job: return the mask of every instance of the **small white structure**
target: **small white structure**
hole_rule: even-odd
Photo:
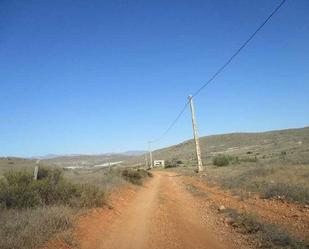
[[[154,160],[154,167],[164,167],[165,165],[165,161],[163,160]]]

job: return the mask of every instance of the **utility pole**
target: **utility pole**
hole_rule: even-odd
[[[149,140],[148,145],[148,147],[150,159],[150,167],[152,170],[153,166],[152,151],[151,150],[151,143]]]
[[[39,164],[40,160],[37,160],[36,162],[36,166],[35,166],[33,179],[36,180],[37,180],[39,168]]]
[[[189,98],[191,113],[192,119],[193,133],[195,142],[196,152],[197,159],[198,165],[198,172],[200,172],[204,170],[203,163],[202,165],[201,152],[199,143],[198,130],[196,122],[195,111],[193,100],[193,99],[192,95],[189,95],[188,100]]]
[[[111,163],[109,159],[108,161],[108,167],[110,173],[111,171]]]
[[[148,167],[148,161],[147,152],[145,155],[145,165],[147,169]]]

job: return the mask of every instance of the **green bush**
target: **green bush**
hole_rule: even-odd
[[[139,172],[142,176],[143,178],[148,177],[153,177],[153,175],[150,171],[143,169],[138,169],[137,172]]]
[[[258,162],[258,160],[256,156],[254,157],[249,157],[243,158],[239,161],[244,162]]]
[[[62,171],[59,169],[51,169],[43,167],[39,168],[37,179],[39,180],[44,179],[48,179],[49,181],[50,182],[54,182],[52,183],[57,184],[62,178]]]
[[[229,165],[230,161],[229,157],[225,155],[217,155],[213,160],[213,164],[220,167]]]
[[[167,160],[165,163],[165,168],[169,168],[178,167],[183,165],[183,162],[181,160],[173,159],[171,160]]]
[[[176,164],[171,161],[166,161],[164,168],[172,168],[177,167],[177,164]]]
[[[32,181],[32,175],[26,172],[16,172],[12,171],[5,174],[4,175],[5,178],[0,180],[0,207],[11,208],[15,208],[34,207],[40,204],[40,199],[36,192],[30,190]]]
[[[142,183],[142,174],[139,172],[135,170],[130,169],[126,169],[122,171],[122,175],[124,178],[126,180],[132,183],[132,184],[141,185]]]
[[[123,178],[127,181],[131,182],[133,184],[138,185],[142,185],[143,181],[143,179],[147,177],[151,177],[153,176],[152,173],[149,172],[145,170],[141,169],[136,170],[132,169],[124,169],[121,174]]]
[[[221,154],[219,154],[213,158],[213,164],[216,166],[222,167],[223,166],[228,166],[230,164],[239,164],[240,162],[251,161],[249,162],[254,161],[256,162],[256,157],[254,160],[248,159],[239,159],[239,157],[237,156],[233,156]]]

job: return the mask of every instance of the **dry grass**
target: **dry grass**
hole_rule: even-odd
[[[33,180],[32,175],[25,171],[12,171],[5,174],[5,178],[0,180],[0,207],[7,208],[30,208],[38,206],[51,205],[65,205],[73,207],[95,207],[102,206],[105,201],[105,192],[93,185],[87,184],[75,184],[63,179],[62,172],[58,169],[54,169],[40,168],[38,175],[38,180]]]
[[[55,233],[66,230],[72,227],[72,216],[73,212],[71,208],[60,206],[53,206],[49,207],[40,207],[35,209],[15,210],[0,210],[0,249],[30,249],[37,248],[47,240],[51,238]]]
[[[286,166],[274,165],[270,166],[259,163],[253,163],[255,164],[234,165],[227,167],[208,167],[207,171],[208,173],[207,178],[210,183],[218,184],[225,188],[231,189],[235,192],[239,192],[243,191],[248,192],[255,192],[260,193],[263,198],[278,198],[290,201],[304,203],[309,203],[309,165],[284,165]]]
[[[74,183],[85,184],[90,184],[95,186],[104,191],[107,195],[112,192],[116,189],[129,183],[121,176],[121,174],[120,170],[114,169],[113,168],[110,172],[108,169],[99,169],[101,170],[87,171],[83,170],[65,171],[64,174],[64,178]]]
[[[305,242],[298,240],[292,236],[287,232],[281,228],[276,225],[262,222],[254,215],[245,213],[239,213],[233,209],[226,209],[225,214],[231,219],[229,222],[235,229],[244,234],[251,236],[251,239],[256,240],[259,248],[278,248],[300,249],[304,249],[308,248]]]
[[[13,170],[23,170],[29,172],[33,172],[34,168],[36,165],[36,160],[24,159],[20,158],[6,157],[0,157],[0,179],[1,179],[4,173]]]

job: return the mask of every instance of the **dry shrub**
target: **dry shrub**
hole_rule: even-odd
[[[68,205],[74,207],[91,207],[102,206],[105,201],[105,193],[97,187],[87,184],[79,185],[81,184],[74,184],[62,178],[61,171],[57,170],[45,169],[44,168],[39,170],[38,180],[33,180],[30,173],[23,171],[12,171],[5,174],[5,179],[0,180],[0,207],[7,208],[28,208],[46,205]]]
[[[152,173],[149,172],[145,170],[141,169],[136,170],[132,169],[126,169],[122,170],[122,177],[126,180],[132,183],[132,184],[141,185],[142,185],[143,181],[144,178],[148,177],[152,177]]]
[[[142,185],[142,173],[141,175],[138,171],[130,169],[126,169],[122,171],[122,175],[124,179],[132,183],[132,184],[141,185]]]
[[[14,210],[0,210],[0,249],[28,249],[37,248],[50,238],[54,234],[72,227],[72,217],[71,219],[72,212],[69,208],[60,206],[54,206],[50,207],[39,207],[34,209]]]
[[[142,178],[151,177],[153,177],[153,175],[150,171],[143,169],[137,169],[137,173],[138,171],[142,176]]]
[[[219,167],[228,166],[230,164],[238,164],[244,160],[246,159],[240,159],[236,156],[227,155],[221,154],[219,154],[214,157],[212,162],[213,164],[214,165]]]
[[[232,222],[230,222],[236,230],[237,229],[239,232],[253,236],[254,239],[258,240],[260,244],[259,248],[280,248],[303,249],[308,248],[306,244],[302,241],[299,241],[277,225],[265,223],[258,219],[258,217],[249,213],[239,213],[233,209],[226,209],[225,212],[231,219],[232,217]]]
[[[264,198],[268,198],[279,197],[282,199],[286,199],[286,200],[299,202],[304,203],[309,203],[309,189],[306,187],[301,185],[282,183],[268,183],[263,185],[263,188],[262,193]]]
[[[97,187],[92,185],[82,184],[84,185],[79,185],[75,186],[76,188],[75,192],[73,196],[74,197],[69,198],[69,205],[74,207],[85,208],[99,207],[106,203],[106,196],[104,192],[98,189],[100,188]]]
[[[308,172],[309,168],[305,166],[270,166],[258,164],[254,166],[221,167],[211,171],[210,172],[207,181],[215,181],[223,187],[231,189],[234,192],[241,192],[243,191],[260,193],[263,198],[275,198],[280,197],[280,199],[284,199],[289,201],[302,203],[306,204],[309,203],[309,179],[308,175],[302,172]]]
[[[70,182],[85,185],[83,184],[89,185],[93,185],[107,194],[111,193],[114,190],[128,183],[121,175],[121,171],[118,169],[112,169],[110,170],[104,169],[100,170],[88,171],[79,170],[71,171],[65,171],[64,174],[64,178],[70,181]]]
[[[216,166],[220,167],[229,165],[229,163],[230,161],[228,156],[220,154],[221,155],[217,155],[213,160],[213,164]]]

